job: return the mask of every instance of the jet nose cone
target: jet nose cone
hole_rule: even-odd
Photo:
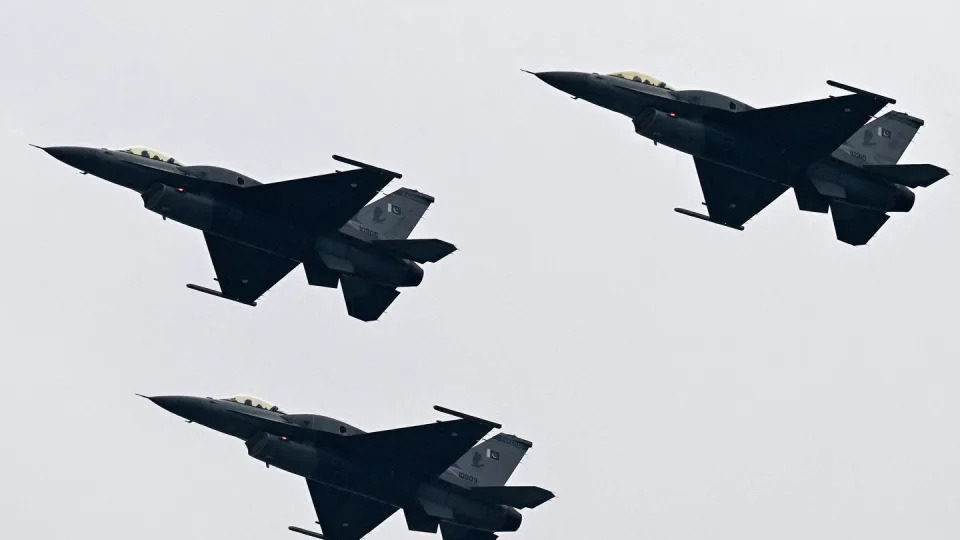
[[[203,404],[203,400],[199,398],[187,396],[143,396],[167,411],[189,420],[195,420],[198,416],[202,409]]]
[[[560,90],[579,97],[589,85],[589,74],[578,72],[556,71],[550,72],[542,72],[534,73],[537,77],[546,83]]]
[[[69,165],[84,171],[88,170],[97,158],[96,150],[91,148],[70,146],[60,146],[56,147],[47,147],[42,149],[58,160]]]

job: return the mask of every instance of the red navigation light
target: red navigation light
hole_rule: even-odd
[[[674,112],[670,112],[669,114],[668,112],[668,116],[672,118],[676,118],[677,117],[677,113]]]
[[[281,440],[286,441],[288,440],[288,437],[286,436],[281,436]]]
[[[185,189],[183,187],[179,187],[175,189],[177,190],[176,191],[181,193],[185,192]]]

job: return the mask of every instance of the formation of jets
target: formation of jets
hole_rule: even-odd
[[[399,173],[336,155],[332,158],[354,168],[311,177],[265,184],[224,167],[184,164],[165,154],[141,146],[121,150],[60,146],[41,148],[51,156],[83,172],[138,192],[147,210],[203,232],[216,276],[217,289],[188,283],[190,289],[250,306],[301,263],[308,285],[342,289],[348,315],[363,321],[376,321],[399,295],[398,288],[419,286],[423,278],[423,264],[438,262],[457,249],[445,240],[408,238],[435,198],[405,187],[374,200]],[[564,72],[533,73],[544,82],[577,98],[629,117],[639,135],[693,156],[707,214],[676,208],[682,214],[742,231],[745,223],[792,187],[800,211],[831,213],[838,240],[853,245],[866,244],[889,218],[888,213],[909,211],[914,205],[914,189],[928,187],[949,174],[935,165],[898,163],[924,121],[897,110],[875,116],[894,99],[828,80],[845,95],[767,108],[754,108],[738,100],[707,90],[678,90],[649,75],[630,71],[608,74]],[[434,408],[457,419],[369,433],[334,418],[311,414],[290,414],[259,398],[243,395],[222,399],[181,396],[143,396],[162,408],[195,423],[243,440],[250,457],[305,478],[322,533],[291,525],[290,531],[331,540],[359,540],[400,509],[410,530],[442,534],[444,540],[494,540],[498,533],[518,530],[522,517],[519,510],[537,507],[554,497],[546,488],[505,485],[532,443],[504,432],[483,440],[499,424],[441,407]]]
[[[707,215],[677,207],[679,213],[743,231],[744,224],[792,187],[800,211],[831,213],[838,240],[855,246],[867,243],[894,212],[907,212],[914,206],[915,188],[928,187],[949,174],[944,168],[928,164],[898,164],[901,157],[924,121],[897,110],[875,117],[893,99],[830,80],[827,84],[850,93],[842,96],[766,108],[754,108],[733,98],[705,90],[678,90],[649,75],[629,70],[606,75],[576,72],[542,72],[533,74],[548,84],[575,97],[632,118],[637,134],[692,156],[701,184]],[[363,321],[376,321],[399,294],[397,288],[418,286],[424,277],[421,264],[437,262],[457,249],[453,244],[437,239],[409,239],[409,235],[435,198],[405,187],[370,202],[398,173],[338,156],[333,159],[359,168],[312,177],[264,184],[238,172],[210,165],[184,165],[166,154],[140,147],[117,150],[76,147],[48,147],[42,149],[67,165],[140,193],[146,209],[204,232],[220,290],[189,283],[188,288],[252,306],[264,293],[302,262],[309,285],[342,289],[349,315]]]

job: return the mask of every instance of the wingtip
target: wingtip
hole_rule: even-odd
[[[46,151],[46,148],[45,148],[41,146],[30,143],[28,143],[29,146],[40,149]]]
[[[402,178],[402,174],[365,163],[335,154],[331,157],[336,161],[362,168],[378,172],[390,176],[395,179],[399,179]]]
[[[288,530],[302,534],[308,536],[315,538],[321,539],[325,539],[325,536],[321,533],[319,533],[291,525],[292,526],[288,526]]]
[[[826,81],[827,85],[847,91],[852,93],[871,97],[879,100],[884,101],[888,104],[892,105],[897,103],[896,99],[871,92],[843,83],[831,79]]]
[[[434,405],[433,410],[456,417],[461,419],[470,421],[485,425],[494,429],[502,429],[502,425],[498,423],[487,420],[471,415],[463,413],[438,405]]]
[[[521,71],[525,73],[531,74],[536,76],[537,74],[534,72],[521,68],[520,69]]]

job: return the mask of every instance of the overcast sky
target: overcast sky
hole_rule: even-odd
[[[829,216],[798,212],[793,194],[784,195],[739,232],[677,215],[674,206],[696,208],[702,198],[691,158],[636,136],[628,119],[562,94],[520,70],[647,71],[680,89],[713,89],[759,107],[826,97],[830,78],[897,98],[896,108],[926,120],[903,162],[934,163],[957,173],[957,7],[949,2],[803,2],[775,10],[769,2],[226,2],[13,2],[0,6],[0,153],[5,188],[0,216],[4,421],[0,450],[0,539],[290,539],[286,525],[310,526],[316,518],[303,480],[250,459],[241,441],[182,421],[133,393],[214,396],[252,392],[290,411],[333,415],[369,431],[434,421],[436,403],[491,419],[535,444],[510,483],[544,486],[558,498],[526,514],[516,539],[772,540],[955,539],[960,533],[960,434],[958,427],[957,235],[960,186],[953,176],[919,191],[913,212],[894,215],[866,248],[838,243]],[[72,169],[28,145],[151,146],[190,164],[217,164],[268,182],[332,172],[334,152],[403,173],[391,186],[416,188],[438,199],[413,236],[449,240],[462,250],[427,269],[422,286],[405,290],[379,322],[365,324],[348,317],[339,291],[310,287],[297,269],[251,308],[189,291],[184,283],[214,284],[202,234],[144,210],[137,194]],[[372,540],[419,538],[398,514],[369,536]]]

